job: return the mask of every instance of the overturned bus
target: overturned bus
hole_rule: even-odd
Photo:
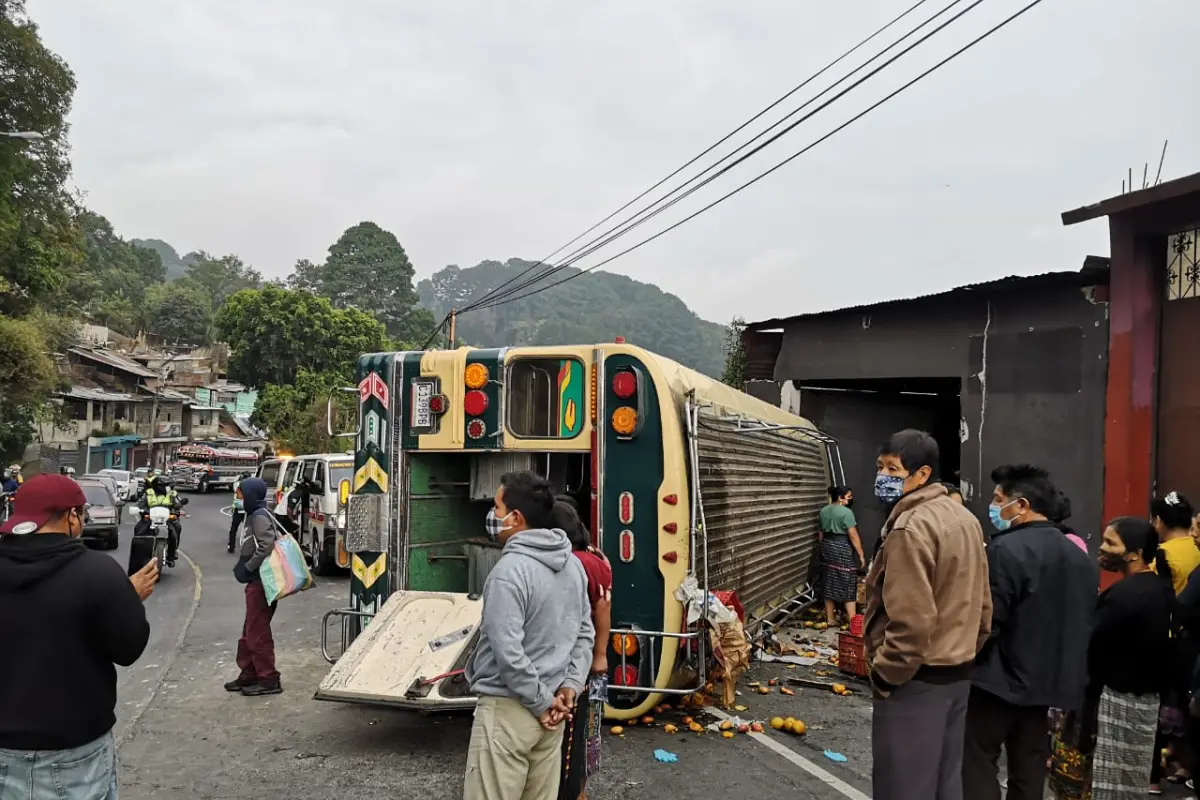
[[[711,590],[736,590],[751,626],[791,612],[813,599],[808,579],[818,544],[818,514],[841,467],[834,442],[807,421],[638,347],[620,342],[606,345],[383,353],[360,357],[357,378],[358,425],[343,436],[356,438],[353,489],[347,501],[346,545],[351,557],[350,605],[325,615],[321,650],[333,666],[315,694],[318,699],[434,711],[470,708],[476,702],[462,673],[477,638],[483,583],[501,548],[486,538],[484,522],[502,473],[525,469],[537,471],[576,500],[597,546],[609,557],[613,572],[609,717],[623,719],[641,715],[665,695],[690,693],[704,685],[709,640],[702,621],[689,623],[679,589],[686,584],[701,599]]]

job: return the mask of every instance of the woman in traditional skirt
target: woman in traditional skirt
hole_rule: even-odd
[[[828,625],[834,629],[837,624],[837,605],[843,605],[848,620],[856,616],[857,578],[859,570],[865,568],[865,560],[852,509],[854,492],[847,486],[833,486],[828,489],[832,501],[820,511],[819,518],[821,534],[820,553],[821,559],[821,583]]]
[[[1095,800],[1131,800],[1145,796],[1150,774],[1147,756],[1154,747],[1161,693],[1170,686],[1173,654],[1171,630],[1175,598],[1168,576],[1162,577],[1154,571],[1162,558],[1155,529],[1146,519],[1123,517],[1113,520],[1104,533],[1100,551],[1101,567],[1121,574],[1123,578],[1099,596],[1088,653],[1089,684],[1084,708],[1075,720],[1067,720],[1054,745],[1051,785],[1058,798],[1091,798]]]
[[[600,747],[604,707],[607,700],[607,651],[611,620],[612,569],[606,557],[592,546],[589,533],[579,518],[575,501],[568,496],[559,496],[552,512],[552,526],[563,530],[571,541],[574,554],[584,567],[595,632],[593,658],[587,686],[577,698],[573,713],[566,721],[563,740],[563,767],[558,796],[560,800],[584,800],[586,781],[600,767]]]

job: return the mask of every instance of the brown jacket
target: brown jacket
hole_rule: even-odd
[[[964,507],[949,497],[944,486],[934,484],[905,495],[894,507],[883,529],[883,544],[866,579],[865,649],[874,684],[884,692],[917,677],[969,677],[969,666],[987,638],[991,627],[992,605],[985,542],[979,521]]]

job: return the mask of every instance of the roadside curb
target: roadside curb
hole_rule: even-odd
[[[203,572],[181,547],[177,553],[189,564],[194,576],[194,588],[193,599],[173,649],[166,659],[158,680],[152,689],[147,700],[128,721],[123,732],[115,741],[118,749],[132,738],[145,712],[151,707],[168,675],[177,661],[201,600]]]

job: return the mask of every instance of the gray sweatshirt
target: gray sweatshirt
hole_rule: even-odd
[[[595,635],[583,566],[572,554],[570,542],[561,530],[531,529],[515,535],[505,544],[501,557],[486,579],[483,595],[483,613],[479,639],[466,674],[476,694],[515,699],[537,717],[551,707],[555,692],[564,687],[582,692],[590,668]]]

